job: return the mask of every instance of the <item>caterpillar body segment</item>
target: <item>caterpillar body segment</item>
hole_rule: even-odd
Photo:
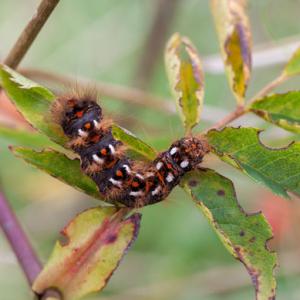
[[[140,207],[159,202],[166,198],[175,186],[179,183],[182,176],[187,172],[195,168],[202,160],[205,154],[209,153],[209,148],[206,142],[194,137],[185,137],[173,143],[167,151],[161,153],[151,162],[143,162],[130,159],[126,154],[126,146],[121,142],[113,138],[111,125],[113,123],[103,117],[101,108],[96,101],[96,97],[87,95],[71,95],[57,98],[52,107],[52,112],[54,120],[60,125],[69,140],[68,146],[80,156],[82,171],[92,178],[97,185],[100,193],[107,200],[121,203],[126,206],[131,207]]]

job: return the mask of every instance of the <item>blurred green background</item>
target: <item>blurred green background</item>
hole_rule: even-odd
[[[21,64],[21,68],[34,68],[72,75],[80,81],[81,77],[117,84],[144,88],[153,94],[171,100],[163,62],[163,52],[159,45],[158,36],[165,42],[172,33],[178,31],[192,40],[203,58],[206,74],[205,106],[202,121],[196,131],[215,122],[234,107],[235,103],[227,84],[218,54],[219,48],[209,8],[209,0],[189,0],[167,1],[170,9],[174,11],[173,17],[166,17],[167,35],[159,26],[151,43],[150,54],[158,50],[149,68],[154,71],[147,79],[146,84],[140,83],[147,72],[141,67],[145,54],[145,46],[149,41],[149,35],[158,11],[164,1],[154,0],[61,0],[58,6]],[[254,293],[249,276],[243,266],[228,254],[201,213],[180,189],[176,189],[166,201],[143,209],[142,225],[138,239],[101,295],[95,295],[89,299],[137,299],[141,300],[160,299],[193,300],[198,299],[219,300],[254,299]],[[97,201],[89,198],[19,160],[8,151],[7,146],[13,142],[2,137],[0,141],[0,175],[1,185],[22,223],[41,259],[46,261],[62,227],[77,213],[85,208],[97,205]],[[300,299],[300,246],[298,233],[300,210],[298,202],[288,202],[273,196],[265,189],[255,184],[248,178],[210,156],[205,161],[205,165],[214,168],[234,181],[239,200],[248,212],[263,210],[273,225],[275,236],[272,247],[278,251],[281,267],[276,271],[278,280],[278,299]],[[253,31],[254,51],[254,70],[248,93],[249,97],[278,75],[283,65],[283,58],[287,60],[300,39],[300,0],[252,0],[248,6]],[[184,133],[178,115],[168,115],[146,108],[129,105],[115,99],[103,97],[103,105],[107,113],[117,118],[120,123],[160,150],[164,148]],[[0,0],[0,59],[4,58],[36,8],[38,1],[28,0]],[[6,241],[1,234],[0,239],[0,300],[31,299],[25,279]],[[262,136],[265,143],[279,146],[300,138],[269,126],[255,116],[240,119],[235,125],[244,124],[267,129]],[[300,80],[295,78],[283,86],[279,90],[299,89]]]

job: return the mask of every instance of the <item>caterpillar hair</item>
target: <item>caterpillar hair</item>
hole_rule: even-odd
[[[92,178],[97,185],[100,193],[106,200],[121,203],[128,207],[140,207],[164,200],[175,186],[179,183],[181,178],[185,173],[194,169],[201,163],[204,156],[209,152],[209,148],[205,140],[190,136],[178,140],[172,144],[168,150],[161,153],[151,162],[145,162],[133,160],[126,155],[126,146],[121,142],[116,140],[112,134],[112,121],[103,117],[102,109],[97,102],[97,96],[93,93],[86,92],[82,93],[74,93],[57,98],[52,107],[53,120],[58,123],[69,140],[68,146],[79,155],[83,172]]]

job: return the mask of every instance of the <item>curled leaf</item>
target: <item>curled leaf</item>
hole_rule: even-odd
[[[300,46],[295,52],[288,62],[286,66],[285,65],[284,74],[286,74],[288,76],[292,76],[300,74]]]
[[[9,68],[9,67],[2,65],[0,68],[1,83],[11,101],[12,100],[16,107],[30,124],[58,144],[63,145],[66,143],[66,139],[60,127],[52,121],[52,118],[50,114],[50,107],[52,102],[55,98],[54,94],[47,89],[35,83]]]
[[[193,172],[184,177],[183,184],[185,189],[192,197],[197,205],[206,217],[218,235],[224,245],[233,256],[244,264],[252,280],[255,290],[257,300],[266,300],[275,299],[275,294],[276,282],[273,274],[273,270],[276,265],[276,255],[267,249],[266,243],[272,236],[271,228],[264,217],[261,213],[248,215],[243,211],[237,201],[234,187],[231,181],[212,170],[206,169],[201,169]]]
[[[180,112],[187,132],[189,132],[199,122],[202,109],[204,92],[204,79],[201,62],[199,56],[195,47],[187,37],[182,37],[176,32],[170,39],[167,45],[165,53],[165,61],[172,92],[175,96],[176,102]]]
[[[208,141],[211,146],[213,151],[222,159],[226,162],[237,168],[258,182],[263,184],[272,190],[274,193],[286,198],[289,198],[287,191],[300,195],[300,143],[295,142],[288,146],[283,148],[277,149],[270,148],[266,146],[260,141],[259,136],[260,130],[253,128],[233,128],[229,127],[220,131],[214,130],[209,131],[207,135]]]
[[[90,293],[102,290],[105,286],[124,255],[137,236],[140,224],[141,214],[135,214],[122,221],[122,211],[118,211],[114,208],[101,208],[97,207],[88,210],[78,215],[63,229],[62,234],[66,238],[67,242],[63,244],[57,241],[53,251],[46,265],[35,281],[32,288],[38,294],[42,294],[47,288],[56,288],[62,293],[63,299],[68,300],[78,299]]]
[[[78,159],[71,160],[65,155],[59,152],[52,150],[45,150],[40,152],[29,148],[13,147],[12,150],[15,155],[21,158],[32,165],[42,170],[50,175],[82,192],[83,192],[93,197],[103,200],[100,196],[100,194],[95,183],[86,175],[82,171],[80,167],[80,163]]]
[[[298,133],[300,133],[300,91],[291,91],[284,94],[275,94],[264,97],[253,102],[249,108],[253,112],[259,116],[272,123],[285,129]]]
[[[153,160],[156,156],[157,154],[155,150],[149,145],[144,142],[127,130],[113,123],[112,128],[112,133],[115,139],[123,142],[127,147],[145,158],[149,160]]]
[[[252,49],[251,42],[251,33],[249,21],[245,11],[246,5],[246,0],[239,1],[233,0],[211,0],[212,6],[212,10],[219,38],[221,50],[230,86],[236,98],[239,105],[244,103],[245,94],[251,73],[252,56],[251,53]]]

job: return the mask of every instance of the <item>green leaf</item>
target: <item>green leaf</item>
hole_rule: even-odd
[[[115,139],[123,142],[128,148],[141,155],[145,158],[149,160],[153,160],[156,156],[157,154],[155,150],[150,146],[138,138],[137,137],[127,130],[113,123],[112,128],[112,133]]]
[[[242,210],[237,200],[234,187],[231,181],[212,170],[204,169],[206,170],[198,170],[187,175],[183,180],[185,190],[191,195],[197,205],[202,211],[220,238],[223,244],[233,256],[244,264],[251,277],[256,293],[256,300],[266,300],[275,299],[275,294],[276,282],[273,273],[274,268],[276,265],[276,254],[270,252],[267,248],[266,243],[272,236],[271,228],[264,217],[261,213],[248,215]]]
[[[289,76],[292,76],[300,74],[300,46],[295,52],[291,58],[288,62],[286,66],[285,65],[284,74],[285,74]]]
[[[284,94],[275,94],[261,98],[252,103],[249,109],[256,114],[264,119],[285,129],[298,133],[300,133],[300,91],[291,91]]]
[[[285,198],[289,198],[287,191],[300,195],[300,143],[293,143],[285,148],[275,149],[267,147],[260,141],[259,136],[260,130],[253,128],[233,128],[229,127],[220,131],[214,130],[209,131],[207,135],[208,141],[215,153],[228,163],[238,168],[258,182],[264,184],[275,193]]]
[[[221,51],[227,75],[230,85],[239,105],[244,103],[245,94],[251,74],[252,47],[251,42],[251,33],[249,21],[245,11],[246,7],[246,1],[226,0],[212,0],[212,10],[216,26],[220,44]]]
[[[115,270],[118,266],[122,258],[136,237],[138,233],[141,215],[136,213],[124,220],[120,219],[120,210],[118,213],[115,208],[101,208],[97,207],[88,210],[75,217],[64,229],[62,233],[68,241],[64,245],[57,241],[51,256],[46,265],[33,284],[33,289],[37,294],[41,294],[48,288],[56,288],[63,294],[63,299],[68,300],[78,299],[88,294],[102,290]]]
[[[176,102],[180,112],[187,132],[190,132],[193,127],[198,124],[203,105],[204,89],[204,79],[201,62],[199,56],[195,47],[187,37],[182,37],[176,32],[170,39],[167,45],[165,53],[165,61],[172,92],[175,96]]]
[[[29,123],[33,125],[38,130],[46,135],[55,142],[63,146],[66,142],[66,139],[59,125],[54,123],[50,112],[51,104],[55,97],[49,90],[29,80],[6,66],[1,65],[0,74],[2,84],[8,96],[13,102],[18,110],[19,110]]]
[[[29,148],[13,147],[12,149],[15,155],[23,159],[27,162],[36,167],[65,183],[73,187],[78,190],[83,192],[95,198],[102,199],[95,183],[86,175],[82,171],[80,167],[80,163],[78,159],[71,160],[65,155],[59,152],[52,150],[46,150],[39,152]]]
[[[56,144],[52,142],[44,135],[34,132],[22,129],[16,129],[8,127],[2,126],[0,124],[0,139],[3,140],[9,144],[13,145],[42,148],[49,147],[58,148],[60,147]]]

